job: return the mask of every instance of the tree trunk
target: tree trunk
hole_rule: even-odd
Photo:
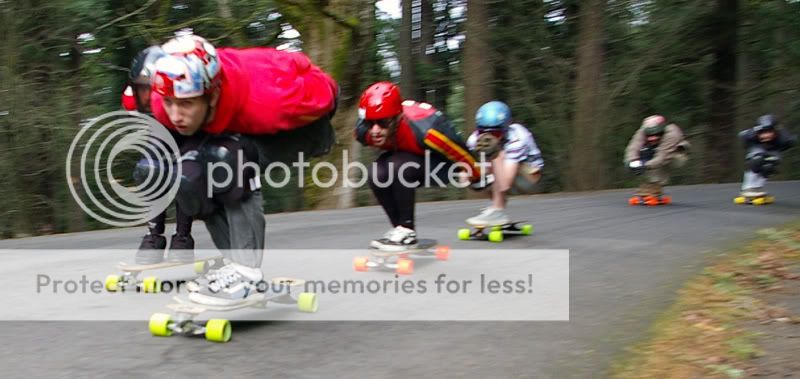
[[[733,179],[735,173],[728,168],[735,157],[736,88],[737,46],[738,12],[739,0],[717,0],[715,19],[715,29],[713,35],[713,61],[711,69],[712,86],[710,99],[711,105],[710,125],[705,137],[705,177],[712,182],[719,182]]]
[[[300,30],[304,51],[314,62],[334,77],[340,87],[339,107],[332,123],[336,131],[337,143],[331,153],[324,159],[332,163],[338,169],[336,183],[332,188],[324,189],[310,186],[310,180],[305,180],[306,185],[305,196],[307,204],[316,208],[350,207],[355,205],[356,189],[343,187],[345,173],[342,169],[343,154],[347,154],[349,162],[358,160],[360,153],[358,146],[353,146],[352,139],[353,128],[356,122],[356,102],[360,93],[364,68],[369,57],[369,49],[374,38],[374,25],[375,9],[374,4],[365,7],[362,0],[331,0],[326,6],[316,5],[309,5],[299,8],[293,5],[280,11],[296,18],[292,22]],[[344,19],[344,15],[356,15]]]
[[[403,96],[409,98],[415,98],[417,89],[415,70],[415,54],[413,53],[412,32],[412,14],[413,8],[412,6],[413,0],[401,0],[402,4],[402,13],[401,26],[399,32],[398,50],[398,55],[401,71],[401,76],[400,85]]]
[[[603,78],[604,69],[603,32],[604,15],[606,0],[592,0],[582,3],[580,13],[577,58],[578,70],[575,88],[576,103],[572,139],[570,180],[569,187],[575,190],[588,190],[601,188],[604,183],[605,163],[603,151],[604,128],[603,109],[605,108]]]
[[[416,78],[418,82],[417,89],[416,100],[425,101],[434,105],[439,105],[440,101],[435,85],[437,80],[433,73],[435,68],[435,63],[428,51],[433,46],[434,40],[434,23],[433,8],[431,0],[419,0],[416,4],[416,11],[419,15],[419,19],[418,26],[414,27],[419,29],[419,37],[413,40],[413,48],[416,72]]]
[[[471,0],[467,2],[466,36],[463,59],[464,107],[464,119],[466,132],[470,132],[475,129],[474,115],[477,110],[482,104],[492,99],[493,95],[492,85],[493,73],[492,53],[489,43],[490,34],[486,27],[489,23],[487,4],[481,0]]]
[[[247,38],[238,24],[234,16],[230,6],[230,0],[217,0],[217,4],[220,17],[226,21],[228,32],[231,36],[231,38],[236,46],[242,46],[246,44]]]

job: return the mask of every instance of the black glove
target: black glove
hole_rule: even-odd
[[[469,187],[473,190],[478,191],[482,191],[486,189],[492,185],[494,181],[494,177],[492,174],[488,174],[484,176],[485,180],[479,180],[471,183]]]

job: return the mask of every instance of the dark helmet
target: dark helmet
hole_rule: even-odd
[[[132,61],[128,77],[130,83],[133,84],[150,85],[150,81],[154,74],[154,66],[156,61],[167,54],[159,46],[152,46],[143,50],[136,55]]]
[[[774,116],[770,114],[766,114],[761,116],[757,120],[756,127],[755,125],[754,129],[756,133],[762,133],[760,132],[775,130],[778,124],[778,123]]]

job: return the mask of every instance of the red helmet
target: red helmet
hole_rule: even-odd
[[[402,113],[402,98],[398,86],[390,82],[377,82],[368,87],[362,94],[359,105],[359,116],[364,119],[369,120],[376,120],[394,117]]]
[[[121,98],[122,105],[125,110],[132,111],[137,110],[137,106],[134,91],[131,86],[126,86],[126,87],[122,95],[122,100]]]

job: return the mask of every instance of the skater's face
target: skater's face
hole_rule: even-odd
[[[206,122],[210,122],[214,118],[216,106],[220,93],[218,89],[209,94],[191,98],[187,98],[163,97],[163,106],[168,117],[180,135],[190,136],[194,134],[203,127]]]
[[[136,97],[137,105],[137,110],[141,112],[149,113],[151,109],[150,105],[150,101],[151,87],[149,84],[133,84],[134,92]]]
[[[773,141],[775,137],[775,131],[773,130],[768,130],[762,132],[758,134],[758,138],[760,142],[765,143]]]
[[[368,120],[372,125],[369,131],[371,140],[373,144],[380,146],[384,145],[388,140],[396,122],[396,118],[392,117],[393,118],[388,118],[376,120]]]
[[[661,135],[651,135],[646,137],[646,143],[649,145],[656,145],[660,142],[661,138]]]

